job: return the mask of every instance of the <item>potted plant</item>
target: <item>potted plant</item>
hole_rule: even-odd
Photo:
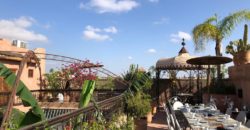
[[[250,63],[250,44],[247,43],[248,37],[248,28],[247,24],[245,24],[244,29],[244,34],[243,39],[244,40],[240,39],[236,41],[230,41],[229,45],[227,45],[226,49],[226,53],[229,54],[233,55],[233,61],[236,66],[244,64]]]

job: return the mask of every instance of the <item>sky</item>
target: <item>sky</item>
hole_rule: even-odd
[[[0,38],[11,39],[9,40],[17,39],[27,41],[29,49],[32,49],[40,47],[45,48],[47,53],[61,55],[80,59],[84,60],[88,59],[94,63],[98,62],[104,65],[105,68],[117,74],[122,74],[127,70],[130,64],[137,64],[147,70],[150,66],[155,65],[158,59],[176,56],[181,48],[181,39],[185,37],[186,47],[191,55],[201,56],[206,55],[214,55],[214,42],[209,42],[204,52],[195,52],[194,45],[191,33],[194,27],[215,14],[222,18],[236,11],[246,9],[250,9],[250,0],[43,0],[39,1],[29,0],[0,0]],[[242,38],[243,32],[243,22],[233,31],[231,36],[223,40],[223,50],[230,41]],[[47,68],[56,67],[62,63],[47,61]]]

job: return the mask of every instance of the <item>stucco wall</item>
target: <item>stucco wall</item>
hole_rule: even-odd
[[[26,64],[23,70],[21,77],[21,79],[27,87],[31,90],[36,90],[40,88],[39,85],[40,84],[39,77],[39,71],[38,66],[37,68],[34,64],[30,64],[28,65]],[[14,47],[16,46],[12,46],[10,41],[2,39],[0,39],[0,51],[10,51],[27,52],[28,50],[29,49]],[[16,69],[16,74],[19,68],[20,61],[11,60],[1,59],[0,58],[0,63],[2,63],[8,67],[8,68],[12,69]],[[41,70],[42,76],[45,72],[45,60],[43,59],[41,60],[40,61]],[[41,48],[38,48],[34,50],[34,52],[41,53],[45,53],[45,49]],[[28,77],[28,70],[31,69],[33,70],[33,76],[32,78]],[[38,57],[41,57],[41,55],[38,55]]]
[[[229,77],[233,82],[237,90],[236,92],[239,98],[239,99],[243,99],[238,101],[240,102],[240,104],[248,106],[249,109],[250,107],[250,64],[246,64],[238,66],[233,66],[229,67]],[[240,93],[239,94],[239,90],[242,90],[242,97],[239,97]]]

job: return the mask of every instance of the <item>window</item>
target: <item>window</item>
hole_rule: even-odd
[[[26,44],[23,42],[19,43],[21,44],[20,47],[22,48],[26,48]]]
[[[29,78],[33,78],[33,69],[29,69],[28,72],[28,76]]]

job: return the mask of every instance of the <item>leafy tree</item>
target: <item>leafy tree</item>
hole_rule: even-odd
[[[44,74],[45,78],[47,82],[47,85],[49,89],[59,89],[63,87],[65,83],[62,83],[66,81],[62,80],[61,73],[60,71],[56,71],[52,69],[51,69],[49,73]]]
[[[230,36],[231,33],[238,24],[243,21],[250,20],[250,11],[246,10],[242,10],[231,14],[227,16],[220,20],[219,20],[217,15],[215,15],[209,18],[202,23],[194,27],[192,32],[193,36],[194,44],[195,44],[195,48],[197,51],[201,51],[205,49],[205,46],[208,41],[215,41],[216,45],[215,48],[215,52],[216,56],[222,56],[221,49],[222,40],[227,37]],[[217,68],[218,72],[217,74],[219,78],[220,76],[220,67]]]
[[[108,77],[105,79],[103,79],[97,78],[96,83],[96,88],[99,89],[108,89],[113,90],[115,87],[115,81],[116,79],[112,77],[108,76],[110,77]]]

